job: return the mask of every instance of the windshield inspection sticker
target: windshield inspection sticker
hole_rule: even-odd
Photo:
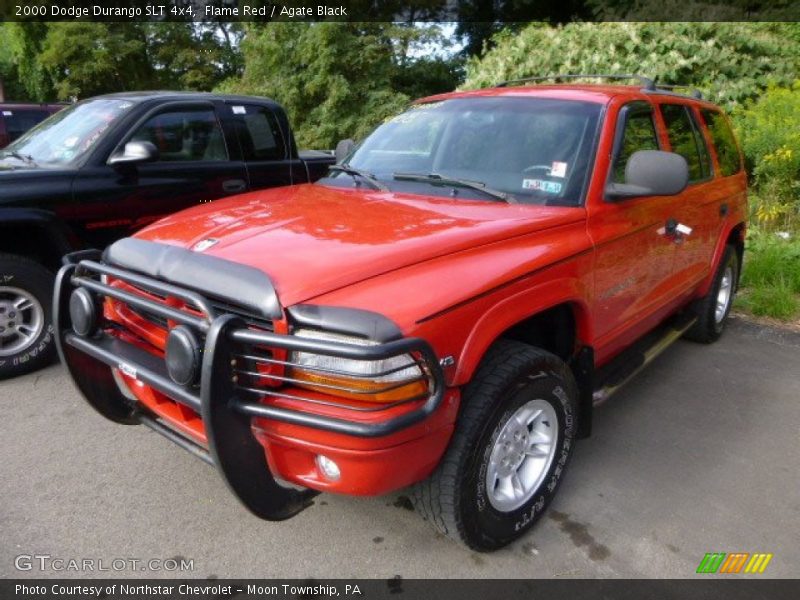
[[[12,116],[13,114],[13,112],[11,111],[2,111],[3,116]]]
[[[557,194],[562,190],[562,184],[558,182],[553,182],[536,179],[523,179],[522,186],[523,189],[535,190],[542,191],[546,193]]]
[[[246,108],[243,106],[232,106],[232,110],[233,114],[246,114]]]
[[[553,161],[551,166],[550,175],[552,177],[558,177],[563,178],[566,176],[567,166],[568,166],[566,162]]]

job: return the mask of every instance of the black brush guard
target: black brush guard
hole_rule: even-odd
[[[445,387],[444,376],[432,348],[422,339],[403,338],[377,345],[363,346],[252,330],[238,315],[216,312],[208,300],[196,292],[103,262],[96,250],[68,254],[56,279],[54,294],[54,326],[58,354],[80,391],[92,407],[108,419],[123,424],[144,424],[217,468],[229,487],[250,511],[266,520],[282,520],[293,516],[311,504],[316,491],[294,489],[278,483],[270,472],[263,449],[251,432],[251,417],[260,417],[353,436],[366,437],[385,436],[420,422],[434,412],[441,402]],[[369,423],[327,417],[246,400],[235,384],[236,367],[230,358],[240,352],[243,344],[302,351],[356,360],[379,360],[413,353],[420,356],[432,392],[419,407],[387,420]],[[71,291],[83,286],[99,297],[113,297],[129,306],[193,327],[205,337],[199,387],[178,386],[167,374],[165,360],[103,331],[84,338],[72,332],[68,306]],[[167,425],[122,391],[115,378],[113,368],[121,371],[195,411],[202,419],[208,442],[207,449]],[[177,297],[204,314],[202,318],[105,284],[97,275],[106,275],[154,293]]]

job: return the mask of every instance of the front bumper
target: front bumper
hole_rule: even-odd
[[[445,395],[444,378],[433,350],[424,340],[405,338],[370,346],[364,346],[253,330],[237,315],[220,311],[201,294],[137,272],[102,262],[98,254],[81,253],[68,256],[56,279],[54,299],[54,323],[59,356],[88,402],[105,417],[120,423],[145,424],[216,467],[235,495],[256,515],[273,521],[288,518],[307,507],[316,491],[294,489],[277,482],[272,472],[300,484],[350,493],[377,493],[382,490],[373,486],[371,491],[350,483],[337,489],[298,470],[303,441],[274,431],[270,424],[296,432],[324,432],[335,439],[341,436],[358,440],[391,439],[436,413]],[[418,356],[430,382],[430,395],[406,410],[393,407],[371,409],[370,418],[334,416],[312,410],[300,410],[269,401],[267,395],[257,400],[248,399],[235,384],[237,371],[231,358],[243,348],[264,347],[308,352],[358,360],[376,360],[407,354]],[[81,286],[100,299],[112,298],[134,308],[192,328],[204,340],[199,385],[181,386],[169,377],[164,359],[125,338],[103,330],[84,337],[73,332],[68,305],[72,290]],[[203,440],[172,427],[119,385],[122,374],[125,381],[138,382],[193,412],[202,420]],[[364,475],[383,461],[408,455],[425,456],[430,450],[437,460],[446,445],[453,427],[443,426],[421,440],[405,440],[374,451],[370,469],[361,468]],[[129,283],[147,291],[181,299],[195,309],[191,312],[182,311],[105,283],[104,276]],[[339,458],[358,457],[358,449],[338,449]],[[416,470],[421,476],[433,469],[424,458]],[[305,450],[324,447],[324,443],[305,441]],[[362,451],[355,464],[370,454]]]

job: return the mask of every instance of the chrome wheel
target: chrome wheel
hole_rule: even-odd
[[[733,293],[733,286],[734,274],[732,266],[727,266],[724,272],[717,295],[715,310],[715,321],[720,324],[726,316]]]
[[[25,350],[34,343],[44,328],[44,312],[41,304],[32,294],[20,288],[0,286],[0,357],[15,355]]]
[[[497,510],[503,512],[513,511],[526,503],[539,488],[547,473],[555,456],[558,439],[558,419],[553,406],[544,400],[537,399],[528,402],[517,410],[505,424],[496,439],[492,449],[486,475],[486,486],[489,502]]]

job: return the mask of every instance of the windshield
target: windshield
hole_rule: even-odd
[[[476,199],[494,199],[472,187],[448,185],[433,178],[409,181],[409,174],[434,175],[447,180],[465,180],[508,195],[515,202],[580,206],[587,174],[590,166],[601,105],[587,102],[521,97],[485,97],[456,99],[417,105],[381,125],[346,160],[347,165],[370,174],[393,190]],[[349,177],[340,171],[333,176],[338,184]]]
[[[38,164],[49,164],[66,165],[76,163],[92,149],[105,130],[120,118],[133,104],[129,101],[117,99],[100,98],[83,102],[67,108],[50,117],[28,132],[13,143],[0,151],[0,159],[12,158]]]

